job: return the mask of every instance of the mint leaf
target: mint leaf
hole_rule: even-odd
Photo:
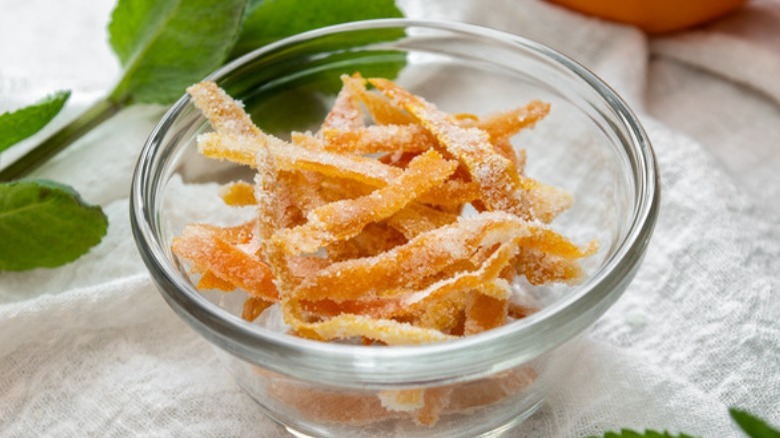
[[[608,432],[603,435],[603,437],[599,437],[593,436],[588,438],[695,438],[685,434],[673,435],[668,432],[659,432],[652,430],[646,430],[642,433],[629,429],[623,429],[619,432]]]
[[[780,430],[775,429],[762,420],[745,411],[730,407],[729,412],[732,418],[749,437],[754,438],[780,438]]]
[[[62,90],[52,94],[32,105],[17,110],[0,114],[0,151],[4,150],[16,143],[34,134],[41,129],[53,119],[60,112],[71,93],[67,90]]]
[[[403,17],[402,13],[396,6],[393,0],[268,0],[262,1],[252,0],[238,40],[230,55],[233,58],[288,36],[314,29],[331,25],[353,21],[369,19]]]
[[[366,77],[377,77],[394,78],[406,63],[406,54],[398,51],[376,50],[359,52],[338,52],[314,61],[307,62],[305,68],[295,65],[278,67],[270,66],[257,74],[253,79],[266,79],[262,76],[267,74],[269,83],[274,77],[283,78],[272,82],[274,86],[262,88],[242,99],[256,124],[266,132],[283,137],[292,131],[316,130],[319,124],[327,113],[330,106],[328,100],[339,91],[342,86],[340,75],[359,71]]]
[[[247,0],[119,0],[113,12],[109,26],[109,41],[124,68],[123,76],[109,97],[116,102],[170,103],[182,96],[186,87],[201,80],[223,64],[238,35]]]
[[[0,184],[0,266],[0,271],[5,270],[17,271],[41,267],[55,267],[74,260],[86,252],[100,241],[107,231],[107,218],[99,207],[85,204],[74,190],[68,186],[45,180],[28,180]]]
[[[249,102],[245,102],[253,120],[259,128],[266,132],[286,139],[292,131],[316,130],[328,111],[328,107],[318,93],[299,88],[294,88],[277,92],[270,92],[257,95]]]

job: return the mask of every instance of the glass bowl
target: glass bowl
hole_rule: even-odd
[[[598,240],[599,252],[583,261],[588,276],[577,286],[557,285],[535,287],[519,282],[514,286],[539,304],[540,311],[502,327],[454,341],[427,345],[383,347],[322,343],[282,334],[270,316],[250,324],[239,317],[244,292],[197,291],[188,272],[171,251],[171,240],[192,222],[238,223],[253,211],[221,205],[218,184],[241,179],[252,181],[252,171],[232,164],[209,160],[197,154],[195,138],[210,127],[185,95],[164,115],[142,150],[132,184],[131,216],[136,243],[163,297],[181,318],[213,345],[229,371],[266,414],[298,436],[348,437],[355,436],[443,437],[496,435],[529,417],[577,360],[577,340],[615,301],[630,284],[645,251],[657,216],[659,188],[652,148],[640,124],[623,100],[598,78],[568,58],[538,43],[494,30],[463,24],[396,19],[349,23],[298,35],[256,50],[222,68],[209,77],[242,102],[262,129],[278,135],[315,128],[339,84],[337,75],[361,70],[364,76],[395,76],[396,82],[447,111],[483,114],[519,106],[535,98],[552,103],[551,114],[534,128],[513,138],[513,146],[527,149],[528,175],[573,193],[574,205],[554,222],[554,228],[578,243]],[[400,410],[389,401],[398,396],[419,397],[419,409]]]

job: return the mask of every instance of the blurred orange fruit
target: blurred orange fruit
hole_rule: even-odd
[[[747,0],[548,0],[554,3],[570,8],[589,15],[637,26],[647,32],[652,33],[659,33],[675,31],[701,24],[724,15],[743,5]]]

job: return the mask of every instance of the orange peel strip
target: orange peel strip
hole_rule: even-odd
[[[475,126],[488,133],[494,148],[497,152],[512,162],[519,173],[522,174],[525,166],[525,153],[521,151],[516,151],[510,142],[510,137],[527,127],[531,127],[549,114],[550,104],[534,100],[523,107],[490,115],[486,117],[460,118],[456,116],[461,125],[465,127]]]
[[[277,301],[279,297],[273,282],[273,275],[268,265],[221,239],[213,232],[205,227],[197,225],[188,225],[180,236],[173,239],[172,248],[175,254],[192,262],[196,269],[203,271],[208,270],[221,279],[239,287],[251,295],[271,301]]]
[[[391,297],[337,302],[329,299],[317,300],[310,300],[306,299],[299,301],[301,308],[310,313],[321,316],[333,316],[343,313],[358,314],[367,316],[388,318],[408,315],[428,309],[433,302],[453,294],[464,293],[475,288],[482,294],[500,300],[507,300],[510,295],[508,284],[497,278],[503,268],[517,251],[518,247],[513,241],[502,245],[475,271],[461,272],[449,278],[437,282],[422,290],[416,291],[405,291],[393,293]]]
[[[242,245],[247,244],[253,239],[253,233],[256,222],[252,220],[242,224],[234,226],[221,227],[208,224],[199,224],[198,226],[203,228],[214,234],[218,238],[232,245]]]
[[[244,206],[255,205],[257,201],[254,194],[254,185],[241,181],[223,186],[220,192],[220,196],[221,196],[226,205],[235,206]]]
[[[321,175],[311,172],[279,172],[279,178],[285,181],[285,187],[288,189],[293,202],[303,215],[327,203],[321,189],[322,179]]]
[[[197,141],[198,149],[199,153],[208,158],[231,161],[232,162],[252,167],[256,167],[256,156],[262,147],[262,143],[255,141],[252,137],[244,136],[239,136],[215,132],[209,132],[198,136]]]
[[[361,315],[376,318],[390,318],[399,316],[403,316],[409,313],[408,309],[403,308],[400,300],[388,299],[360,300],[336,302],[327,300],[306,301],[308,300],[299,301],[298,304],[304,315],[329,318],[343,314],[350,314]]]
[[[273,150],[276,156],[280,166],[283,170],[307,170],[316,172],[332,177],[345,178],[358,181],[374,187],[381,187],[402,174],[403,170],[392,166],[386,165],[374,159],[355,155],[347,155],[324,151],[321,140],[304,134],[294,134],[293,139],[293,145],[282,150]]]
[[[206,117],[215,131],[234,135],[251,137],[264,135],[252,121],[250,116],[243,110],[243,105],[233,99],[213,81],[206,80],[188,87],[186,91],[191,97],[195,105]]]
[[[323,142],[324,150],[342,153],[365,154],[388,152],[422,152],[431,148],[436,144],[436,139],[420,126],[415,124],[405,125],[375,125],[349,130],[328,128],[320,131]]]
[[[579,264],[575,260],[553,255],[547,254],[540,250],[528,249],[519,253],[515,260],[515,265],[517,272],[523,274],[531,285],[539,285],[556,281],[571,284],[577,283],[582,277],[583,272]]]
[[[220,290],[226,292],[230,292],[236,289],[235,285],[228,281],[222,279],[215,274],[209,270],[203,271],[203,273],[196,286],[199,290],[209,290],[213,289]]]
[[[434,328],[446,333],[460,335],[464,334],[466,318],[465,311],[469,298],[477,291],[497,300],[506,301],[510,295],[508,284],[499,279],[487,280],[482,283],[480,278],[490,278],[490,274],[486,274],[484,266],[479,273],[467,273],[456,288],[452,283],[439,284],[435,290],[426,291],[416,294],[424,297],[414,305],[408,306],[402,297],[400,307],[407,310],[411,314],[417,314],[416,324],[425,327]],[[492,262],[499,265],[506,262],[506,258]],[[474,286],[474,290],[467,289],[468,286]]]
[[[529,188],[527,192],[529,204],[539,220],[545,223],[549,223],[561,213],[569,208],[573,202],[573,197],[567,192],[557,187],[545,184],[527,177],[519,176],[525,180],[524,185]]]
[[[355,337],[363,337],[383,342],[388,345],[411,345],[446,341],[456,339],[456,337],[444,334],[437,330],[417,327],[410,324],[387,319],[376,319],[360,315],[342,314],[325,321],[310,323],[291,318],[287,321],[295,331],[304,337],[313,339],[327,341],[335,339],[347,339]]]
[[[436,106],[415,95],[386,79],[375,78],[368,81],[401,107],[403,107],[417,118],[421,124],[435,136],[448,152],[454,156],[467,167],[473,179],[479,186],[482,193],[482,201],[489,210],[509,212],[527,220],[535,219],[521,186],[519,176],[512,162],[497,153],[490,142],[489,134],[479,129],[461,126],[453,116],[437,109]]]
[[[516,151],[508,139],[501,140],[492,142],[495,151],[504,157],[511,161],[518,173],[522,175],[524,173],[525,161],[525,151]]]
[[[353,92],[353,88],[343,85],[322,125],[322,129],[335,128],[345,130],[351,130],[364,126],[364,114],[360,107],[358,99]],[[342,77],[342,81],[346,80]]]
[[[491,115],[480,119],[473,125],[488,133],[494,148],[497,152],[512,162],[519,175],[521,187],[526,190],[529,204],[536,217],[546,223],[551,222],[556,216],[570,207],[573,201],[572,195],[559,188],[548,185],[522,175],[525,164],[525,154],[516,152],[508,138],[525,128],[531,127],[550,112],[550,104],[535,100],[523,107]],[[472,123],[462,123],[463,126],[472,126]]]
[[[278,149],[286,147],[287,143],[263,132],[253,124],[250,116],[243,110],[243,105],[229,96],[212,81],[202,81],[186,89],[195,105],[205,115],[216,132],[199,135],[197,139],[199,150],[204,156],[217,159],[228,160],[258,168],[259,178],[273,187],[260,187],[261,193],[270,190],[275,197],[284,197],[279,192],[276,164],[268,149]]]
[[[283,229],[295,223],[295,213],[300,213],[295,207],[290,190],[285,186],[285,180],[281,179],[274,159],[268,148],[264,147],[256,155],[257,174],[256,181],[258,205],[257,235],[260,240],[260,252],[267,261],[273,272],[275,284],[282,295],[286,294],[293,290],[300,282],[299,278],[294,271],[296,266],[301,264],[305,259],[297,260],[288,256],[281,247],[274,242],[272,237],[277,230]]]
[[[513,262],[516,271],[524,275],[531,285],[538,285],[550,282],[564,282],[573,285],[582,279],[583,271],[576,259],[590,256],[595,253],[597,246],[595,242],[591,242],[585,249],[578,247],[564,237],[548,229],[542,229],[541,233],[526,237],[523,244],[524,248],[515,258]]]
[[[491,281],[483,283],[476,288],[476,292],[486,296],[501,300],[508,300],[513,294],[510,282],[500,277],[498,278],[496,278]]]
[[[292,137],[294,145],[282,148],[271,145],[271,149],[281,170],[303,170],[317,172],[327,176],[348,179],[360,182],[376,188],[384,186],[400,176],[403,170],[391,165],[385,164],[377,160],[357,155],[346,155],[325,151],[322,140],[305,134],[295,133]],[[479,196],[479,186],[475,183],[451,179],[441,184],[433,187],[426,193],[421,196],[420,202],[442,206],[457,206],[475,199]]]
[[[464,326],[464,336],[472,335],[478,333],[504,325],[506,321],[508,310],[507,299],[500,299],[480,293],[471,293],[465,309],[466,319]]]
[[[461,207],[464,204],[478,199],[480,195],[480,190],[478,184],[470,181],[464,181],[456,179],[450,179],[443,184],[436,186],[420,197],[420,202],[445,208]]]
[[[524,236],[521,240],[521,246],[528,249],[534,249],[539,250],[548,255],[558,256],[567,259],[576,259],[591,255],[595,252],[596,248],[595,243],[591,242],[584,250],[570,241],[562,235],[548,228],[538,227],[535,232]]]
[[[440,211],[414,202],[387,219],[387,224],[402,233],[407,239],[411,239],[422,233],[430,231],[452,223],[457,220],[457,215]]]
[[[243,163],[257,168],[256,185],[255,193],[258,207],[258,218],[255,236],[260,241],[260,252],[269,265],[262,264],[274,275],[265,275],[272,278],[281,291],[292,290],[296,282],[293,274],[290,270],[287,259],[280,249],[275,246],[270,238],[275,230],[288,226],[295,206],[279,178],[276,162],[269,148],[280,149],[285,147],[287,143],[275,137],[264,133],[252,123],[251,118],[243,109],[243,105],[230,97],[212,81],[203,81],[186,89],[196,106],[200,109],[217,132],[201,135],[198,139],[198,147],[204,155]],[[274,287],[275,299],[279,294]],[[253,290],[247,289],[248,293],[253,294]]]
[[[384,223],[368,223],[361,233],[349,240],[336,242],[329,244],[327,248],[327,254],[329,259],[334,262],[364,257],[373,256],[398,246],[407,242],[407,240],[400,231]]]
[[[470,218],[462,218],[456,223],[419,235],[407,243],[377,256],[334,263],[300,285],[293,293],[293,297],[312,300],[329,298],[335,301],[375,298],[382,292],[388,290],[413,290],[421,282],[440,272],[458,261],[470,258],[481,246],[490,246],[510,240],[527,231],[532,226],[508,214],[497,212],[481,214]]]
[[[387,164],[396,167],[405,168],[408,164],[418,153],[414,152],[395,152],[386,154],[377,159],[384,164]]]
[[[308,222],[302,226],[278,231],[273,238],[289,253],[311,253],[332,242],[343,240],[356,236],[368,223],[380,221],[395,214],[410,202],[436,185],[446,180],[455,169],[456,163],[444,160],[436,151],[429,151],[414,159],[400,177],[384,187],[358,199],[337,201],[312,210],[307,216]]]
[[[325,151],[318,147],[318,139],[302,134],[293,134],[294,144],[270,144],[269,148],[279,170],[294,171],[315,172],[325,176],[356,181],[375,188],[382,187],[403,174],[403,170],[380,162],[374,159],[355,155],[345,155]],[[240,137],[216,133],[208,133],[198,136],[198,145],[200,153],[209,158],[226,160],[253,167],[257,167],[257,154],[263,149],[263,144],[246,137]],[[306,143],[307,147],[297,146]]]
[[[257,297],[249,296],[245,301],[242,308],[242,319],[252,322],[264,311],[274,303]]]
[[[366,80],[358,74],[351,77],[344,75],[342,79],[344,86],[351,89],[351,92],[361,100],[376,123],[380,125],[402,125],[416,122],[414,118],[400,108],[395,106],[390,100],[379,94],[367,91],[365,86]]]
[[[412,323],[418,326],[435,329],[451,335],[462,336],[465,317],[463,310],[465,306],[465,299],[464,294],[452,294],[437,300],[431,300],[428,304],[419,314],[413,315]]]
[[[515,241],[504,243],[475,271],[462,272],[433,284],[424,290],[403,294],[402,305],[410,307],[413,311],[424,307],[430,301],[454,292],[480,288],[486,283],[491,283],[498,278],[503,268],[519,250]],[[503,300],[508,299],[508,292],[505,288],[497,287],[485,287],[484,294]]]
[[[391,249],[408,241],[401,232],[390,226],[384,223],[369,223],[362,232],[350,240],[360,254],[359,257],[370,256],[376,255]]]
[[[489,134],[492,142],[497,142],[512,136],[524,128],[531,127],[549,114],[550,108],[550,104],[542,102],[537,100],[533,100],[523,107],[518,108],[490,115],[479,119],[476,126]]]

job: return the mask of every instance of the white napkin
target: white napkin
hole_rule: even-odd
[[[633,285],[586,337],[579,362],[541,410],[508,436],[580,437],[625,427],[666,429],[709,437],[738,436],[725,408],[738,405],[780,425],[780,280],[780,207],[780,178],[772,171],[779,162],[780,113],[774,77],[746,72],[753,68],[772,69],[778,53],[747,37],[753,8],[772,7],[770,2],[753,2],[744,13],[702,30],[650,40],[635,29],[585,17],[537,0],[457,0],[421,2],[401,1],[409,16],[461,20],[490,26],[539,40],[568,54],[600,75],[628,100],[641,117],[657,152],[663,183],[661,216],[646,259]],[[89,200],[105,205],[111,222],[106,240],[78,261],[59,269],[0,274],[0,436],[281,436],[283,431],[264,417],[215,360],[211,347],[181,322],[160,298],[135,251],[127,219],[128,182],[138,148],[160,114],[160,108],[141,107],[125,112],[36,173],[73,184]],[[70,0],[58,2],[0,0],[0,41],[20,41],[0,46],[0,102],[20,101],[26,96],[49,91],[45,86],[69,79],[75,88],[72,113],[85,105],[96,88],[107,88],[118,70],[106,47],[94,43],[104,37],[110,4]],[[779,39],[777,21],[767,32]],[[723,40],[740,41],[739,49]],[[751,64],[733,68],[740,59]]]

